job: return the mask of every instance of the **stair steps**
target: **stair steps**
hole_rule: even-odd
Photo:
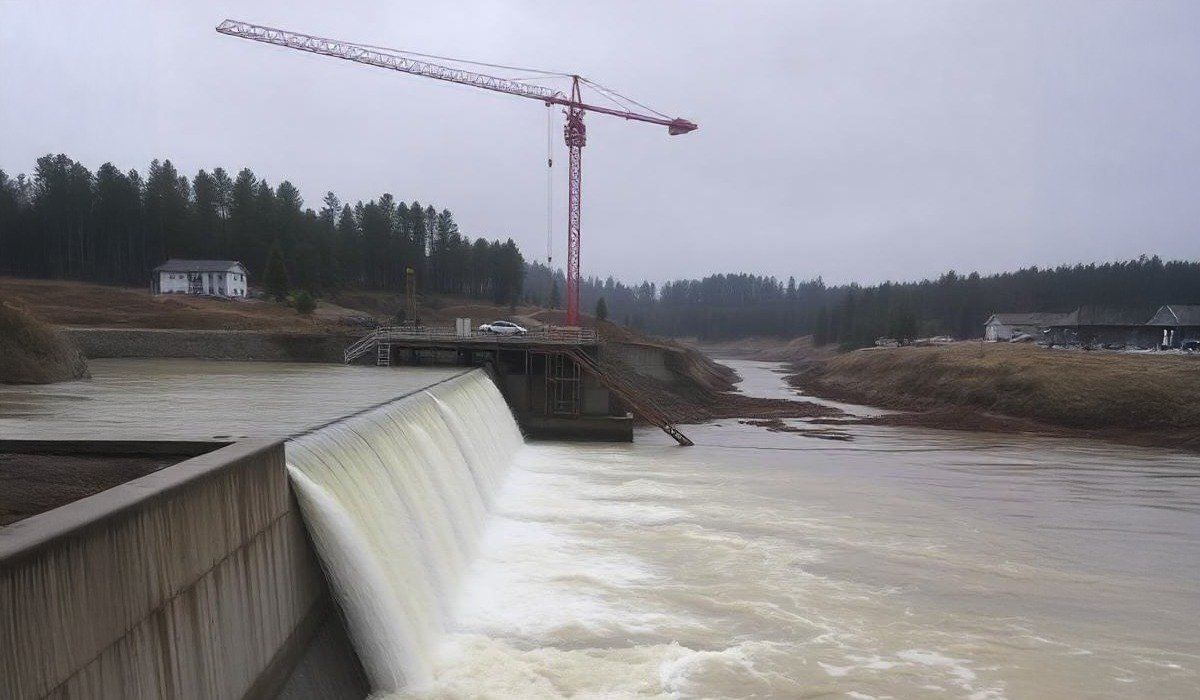
[[[619,396],[634,413],[662,430],[683,446],[691,446],[695,444],[667,419],[664,413],[649,397],[639,394],[638,390],[624,378],[603,368],[589,355],[581,349],[575,348],[566,352],[584,371],[593,375],[611,391]]]

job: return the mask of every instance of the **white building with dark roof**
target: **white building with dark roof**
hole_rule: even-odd
[[[1044,330],[1060,320],[1065,315],[1061,313],[995,313],[985,323],[985,340],[995,342],[1003,342],[1012,340],[1015,336],[1026,335],[1036,338],[1040,338]]]
[[[152,291],[157,294],[189,294],[236,298],[243,298],[247,295],[248,274],[246,269],[239,261],[227,260],[201,260],[169,259],[163,264],[155,268],[152,284]]]

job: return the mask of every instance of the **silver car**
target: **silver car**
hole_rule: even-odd
[[[500,335],[518,335],[523,336],[528,333],[527,329],[521,326],[511,322],[502,320],[480,325],[478,331],[486,333],[490,333]]]

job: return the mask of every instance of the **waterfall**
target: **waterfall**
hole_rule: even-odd
[[[455,592],[472,555],[493,498],[522,437],[506,403],[488,376],[480,369],[289,441],[287,448],[288,471],[314,544],[347,620],[347,627],[375,691],[421,686],[431,680],[431,653],[445,627]]]

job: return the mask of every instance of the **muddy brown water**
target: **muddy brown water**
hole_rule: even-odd
[[[1200,697],[1200,460],[1193,454],[1074,440],[852,425],[850,442],[831,442],[724,421],[687,428],[697,447],[680,449],[654,430],[639,431],[634,445],[538,443],[519,450],[483,535],[480,551],[456,594],[456,616],[437,649],[433,683],[412,696],[562,697],[1185,698]],[[91,386],[0,388],[0,434],[35,437],[100,430],[117,435],[152,424],[177,437],[294,432],[431,378],[403,370],[253,363],[124,363],[94,362]],[[761,396],[793,395],[769,363],[731,362],[743,377],[742,391]]]

